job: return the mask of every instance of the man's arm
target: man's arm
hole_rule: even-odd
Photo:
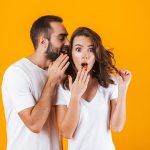
[[[32,132],[39,133],[44,125],[49,115],[51,109],[52,101],[54,100],[57,90],[57,88],[63,76],[65,71],[67,68],[69,64],[67,55],[62,55],[49,67],[48,74],[49,74],[48,77],[47,83],[46,83],[41,95],[40,99],[38,101],[34,106],[23,110],[18,113],[20,117],[24,123]]]
[[[51,109],[51,105],[55,95],[57,87],[57,85],[50,82],[52,81],[48,80],[44,88],[41,96],[39,100],[35,106],[25,109],[22,111],[18,113],[20,117],[26,126],[33,132],[38,133],[40,132],[48,117]]]

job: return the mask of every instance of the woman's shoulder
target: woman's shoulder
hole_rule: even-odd
[[[117,84],[117,80],[115,75],[111,74],[110,79],[114,81],[114,84]]]
[[[58,87],[58,92],[68,94],[70,93],[70,91],[64,87],[63,83],[60,83]]]
[[[108,87],[104,87],[100,85],[99,86],[98,88],[99,92],[102,92],[106,94],[106,93],[109,94],[113,92],[114,90],[114,89],[118,88],[118,85],[117,80],[115,75],[111,74],[110,79],[114,81],[114,83],[113,84],[109,84]]]
[[[62,83],[61,83],[58,88],[58,95],[61,95],[66,99],[70,98],[71,94],[69,90],[67,89],[65,89],[65,88]]]
[[[58,88],[56,101],[58,102],[56,103],[68,105],[70,100],[71,95],[70,91],[64,88],[63,85],[64,84],[60,84]]]

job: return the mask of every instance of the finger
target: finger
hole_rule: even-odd
[[[61,71],[64,73],[68,67],[70,63],[71,62],[67,62],[64,66]]]
[[[82,82],[85,72],[85,70],[83,68],[82,70],[78,81],[81,82]]]
[[[85,86],[87,86],[90,78],[90,74],[88,74],[86,79],[85,82]]]
[[[66,55],[62,54],[56,59],[56,62],[55,60],[56,65],[60,66],[61,62],[68,56],[65,54]]]
[[[60,60],[58,63],[58,65],[59,67],[66,58],[67,56],[69,59],[68,55],[65,54]]]
[[[118,72],[119,76],[121,76],[124,80],[125,75],[126,77],[124,70],[119,70]]]
[[[59,67],[60,69],[64,69],[63,68],[67,62],[69,58],[68,56],[66,57],[65,58],[62,62]]]
[[[71,89],[72,85],[72,78],[69,74],[68,76],[69,84],[69,89]]]
[[[119,72],[125,74],[126,72],[130,72],[126,69],[120,69]]]
[[[116,77],[117,81],[124,80],[124,77],[120,75],[116,75]]]
[[[127,70],[121,70],[121,75],[124,79],[126,76],[131,76],[131,72]]]
[[[57,62],[61,60],[61,58],[65,55],[61,54],[55,61]]]
[[[131,75],[131,72],[127,70],[125,72],[126,75]]]
[[[54,62],[50,62],[48,68],[48,69],[52,67],[53,63]]]
[[[76,80],[79,81],[80,76],[82,71],[82,68],[80,68],[77,74]]]
[[[118,70],[118,74],[120,75],[124,74],[123,70]]]
[[[85,71],[82,81],[84,84],[86,80],[87,79],[88,73],[89,72]]]

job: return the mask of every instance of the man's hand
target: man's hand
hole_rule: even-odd
[[[48,79],[53,83],[57,83],[59,84],[62,79],[64,75],[65,70],[68,68],[69,64],[68,59],[70,58],[65,54],[66,55],[61,54],[53,63],[49,65],[48,72]]]

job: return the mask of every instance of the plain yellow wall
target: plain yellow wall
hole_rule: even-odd
[[[124,1],[118,0],[71,0],[28,0],[24,1],[16,0],[1,0],[0,3],[0,85],[1,83],[3,74],[6,68],[15,61],[32,53],[33,49],[32,44],[30,40],[29,33],[30,28],[34,20],[43,15],[51,14],[60,16],[64,19],[64,23],[70,35],[77,26],[87,26],[99,33],[102,38],[104,45],[108,48],[114,48],[115,57],[117,62],[117,67],[127,68],[133,73],[133,78],[127,96],[127,118],[124,130],[120,133],[113,133],[113,137],[117,150],[150,150],[150,144],[150,94],[149,86],[150,84],[150,73],[149,69],[150,61],[150,4],[149,0],[128,0]],[[6,150],[6,127],[3,106],[0,98],[0,150]],[[67,149],[67,142],[64,140],[65,150]]]

